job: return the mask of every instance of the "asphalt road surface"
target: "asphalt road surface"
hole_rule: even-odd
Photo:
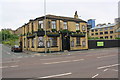
[[[34,53],[30,55],[22,53],[21,53],[18,55],[13,56],[9,50],[9,54],[12,57],[5,58],[3,62],[2,63],[1,61],[2,65],[0,68],[2,69],[2,77],[5,78],[29,78],[36,79],[53,78],[118,78],[118,64],[119,66],[118,59],[118,48],[105,48],[103,49],[94,49],[82,51],[75,51],[59,53],[43,54],[38,53]],[[7,52],[3,51],[4,54],[7,54]]]

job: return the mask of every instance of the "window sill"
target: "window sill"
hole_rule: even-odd
[[[76,45],[76,47],[82,46],[80,45]]]
[[[45,46],[38,46],[38,48],[45,48]]]
[[[50,46],[53,47],[59,47],[57,46]]]

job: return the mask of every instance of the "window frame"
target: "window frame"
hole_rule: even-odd
[[[38,29],[43,29],[44,27],[44,22],[42,21],[38,21]]]
[[[76,46],[80,46],[80,37],[76,37]]]

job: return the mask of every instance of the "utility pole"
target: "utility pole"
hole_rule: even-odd
[[[47,53],[47,45],[46,44],[47,40],[46,29],[47,31],[46,24],[46,0],[44,0],[44,17],[45,15],[44,19],[44,23],[45,35],[45,53]]]

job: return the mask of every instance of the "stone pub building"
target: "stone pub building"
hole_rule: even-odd
[[[38,52],[45,52],[45,50],[46,48],[46,51],[56,51],[73,50],[77,50],[88,49],[88,45],[87,30],[87,22],[83,20],[78,18],[78,15],[76,10],[74,17],[75,18],[67,17],[52,15],[46,15],[46,19],[45,16],[39,17],[33,20],[29,20],[29,22],[28,23],[23,25],[22,28],[22,33],[20,39],[20,45],[22,46],[23,50],[26,50]],[[47,47],[45,48],[45,41]],[[45,29],[46,31],[46,36],[45,33]],[[44,27],[45,26],[47,27]]]

